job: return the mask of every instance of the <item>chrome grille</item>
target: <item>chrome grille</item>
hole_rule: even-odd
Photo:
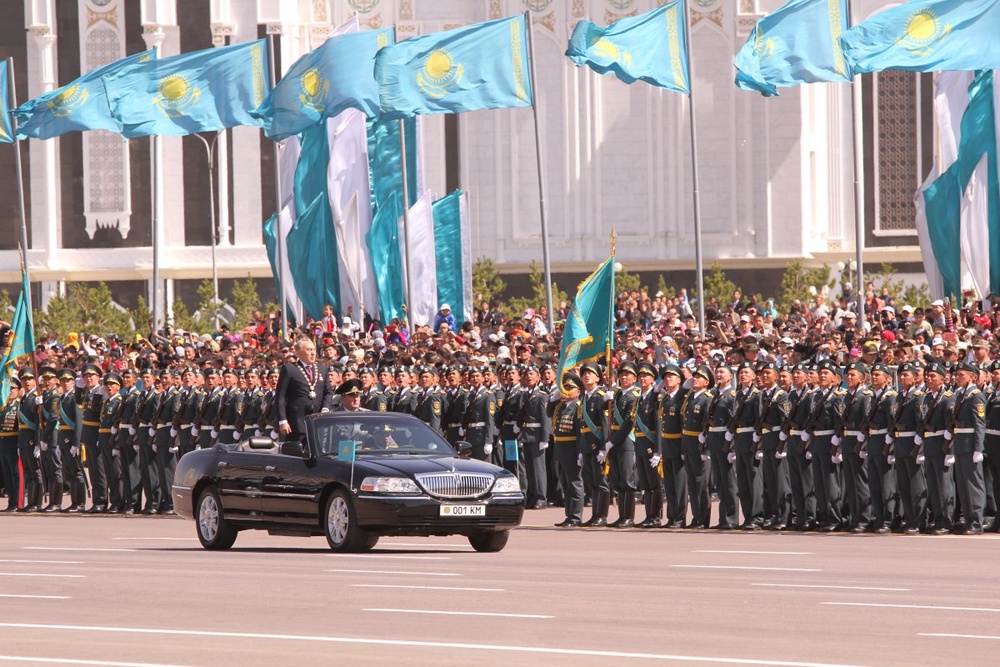
[[[470,498],[482,495],[491,487],[495,479],[493,475],[469,473],[430,473],[426,474],[416,475],[416,480],[425,492],[438,497],[447,498]]]

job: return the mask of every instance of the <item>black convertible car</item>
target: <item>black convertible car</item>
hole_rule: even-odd
[[[418,419],[400,414],[369,412],[335,412],[309,417],[305,441],[275,442],[269,438],[251,438],[235,445],[221,445],[185,454],[178,463],[172,493],[177,514],[196,521],[198,538],[206,549],[230,549],[241,529],[261,529],[283,537],[324,535],[334,551],[370,550],[382,535],[466,535],[476,551],[497,552],[506,545],[510,532],[522,519],[524,498],[515,475],[494,465],[467,458],[472,448],[460,442],[460,455],[448,442]]]

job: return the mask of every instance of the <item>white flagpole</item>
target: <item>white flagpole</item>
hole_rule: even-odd
[[[552,287],[551,269],[545,199],[545,192],[543,184],[543,172],[539,122],[537,77],[535,72],[533,38],[533,28],[531,20],[530,11],[524,11],[528,48],[529,68],[532,91],[532,107],[539,194],[540,218],[542,242],[544,279],[545,283],[547,310],[548,314],[547,323],[550,332],[553,331],[554,317]]]
[[[405,142],[405,129],[403,120],[398,120],[401,163],[404,232],[404,265],[406,276],[406,317],[408,330],[412,336],[414,323],[412,317],[413,306],[412,293],[412,283],[410,271],[410,257],[411,247],[409,233],[409,209],[408,198],[407,157]]]
[[[28,278],[28,283],[30,288],[30,276],[28,268],[27,255],[28,248],[26,218],[26,211],[24,197],[23,170],[20,142],[17,138],[17,122],[15,117],[10,115],[14,142],[16,178],[17,182],[17,191],[20,221],[20,245],[21,259],[23,270]],[[13,57],[7,59],[10,109],[17,109],[17,103]],[[31,310],[29,307],[28,316],[31,322]],[[31,301],[30,293],[27,297],[30,306]]]
[[[690,11],[689,2],[685,2],[685,32],[687,36],[689,89],[688,100],[690,135],[692,159],[692,172],[695,246],[696,278],[696,286],[698,306],[698,316],[699,330],[703,338],[706,334],[705,311],[704,273],[702,245],[699,175],[696,123],[693,95],[694,87],[693,83],[694,73],[691,55],[692,47],[692,39],[690,27]]]
[[[863,149],[861,145],[862,135],[860,128],[862,109],[862,100],[858,90],[860,76],[852,76],[851,85],[853,162],[854,182],[856,263],[857,263],[856,280],[857,317],[859,322],[863,324],[865,320],[864,305],[864,267],[863,263],[864,247],[864,197],[862,177],[863,171]],[[848,1],[849,25],[853,26],[853,2]]]
[[[286,315],[287,309],[287,302],[286,291],[284,283],[284,237],[281,227],[281,214],[283,203],[280,168],[279,164],[280,156],[280,142],[274,142],[273,149],[273,159],[275,183],[276,212],[275,219],[276,255],[277,278],[276,282],[279,286],[280,318],[280,325],[281,335],[287,339],[288,332]],[[272,90],[277,83],[275,53],[273,35],[267,34],[268,41],[270,72],[270,83]]]
[[[161,216],[163,198],[162,185],[162,135],[151,135],[152,215],[151,234],[153,262],[152,273],[153,328],[154,332],[159,329],[161,312],[159,299],[160,289],[159,272],[160,256],[159,229],[162,223]]]

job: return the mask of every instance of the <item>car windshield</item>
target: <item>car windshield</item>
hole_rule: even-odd
[[[341,412],[325,416],[315,420],[314,424],[318,451],[319,455],[335,458],[350,458],[352,450],[357,456],[420,455],[454,456],[455,452],[443,438],[421,421],[408,416],[374,412],[349,414]]]

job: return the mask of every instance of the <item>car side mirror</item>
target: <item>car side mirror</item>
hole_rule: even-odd
[[[272,449],[274,445],[274,441],[267,437],[251,437],[248,442],[249,448],[255,450],[268,450]]]
[[[458,441],[456,445],[459,457],[466,459],[471,458],[472,452],[472,447],[471,443],[464,441]]]
[[[305,449],[302,443],[298,441],[281,442],[280,449],[281,454],[301,458],[305,458],[306,454]]]

